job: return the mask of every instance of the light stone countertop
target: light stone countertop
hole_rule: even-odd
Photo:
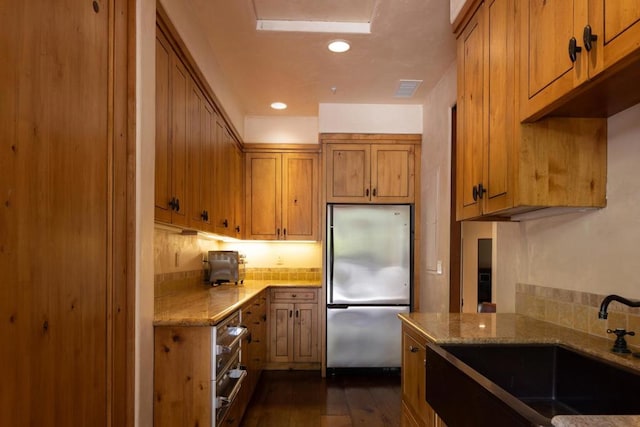
[[[265,289],[275,287],[305,287],[320,288],[322,284],[318,282],[302,281],[245,280],[243,284],[225,284],[213,287],[203,284],[203,285],[169,293],[155,298],[154,317],[154,326],[213,326],[238,309],[245,303]]]
[[[598,337],[521,315],[509,313],[484,314],[466,313],[425,313],[416,312],[398,315],[402,321],[412,326],[424,335],[428,340],[438,344],[467,343],[528,343],[561,344],[588,354],[640,371],[640,359],[629,355],[617,355],[610,351],[614,340]],[[572,416],[564,415],[552,417],[552,425],[559,427],[593,427],[597,426],[640,427],[640,416]],[[639,349],[630,348],[635,352]]]

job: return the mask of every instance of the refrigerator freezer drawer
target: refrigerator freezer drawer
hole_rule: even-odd
[[[401,323],[397,314],[409,312],[409,306],[350,306],[346,308],[327,308],[327,368],[368,368],[401,367]]]

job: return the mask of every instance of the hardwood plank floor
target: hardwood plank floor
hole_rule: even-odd
[[[400,375],[339,375],[323,379],[318,371],[264,371],[250,404],[245,413],[241,427],[352,427],[360,426],[378,427],[399,427],[401,414]]]

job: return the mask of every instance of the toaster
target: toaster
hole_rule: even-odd
[[[223,283],[243,283],[245,275],[245,268],[244,257],[236,251],[223,251],[217,250],[215,251],[209,251],[207,260],[209,268],[209,283],[213,286]]]

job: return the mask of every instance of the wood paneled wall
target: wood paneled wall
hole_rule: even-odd
[[[0,365],[4,371],[0,393],[0,426],[133,426],[133,285],[134,153],[132,149],[133,75],[135,0],[57,0],[53,2],[26,0],[18,2],[2,2],[0,9],[0,50],[3,62],[0,72],[0,285]]]

